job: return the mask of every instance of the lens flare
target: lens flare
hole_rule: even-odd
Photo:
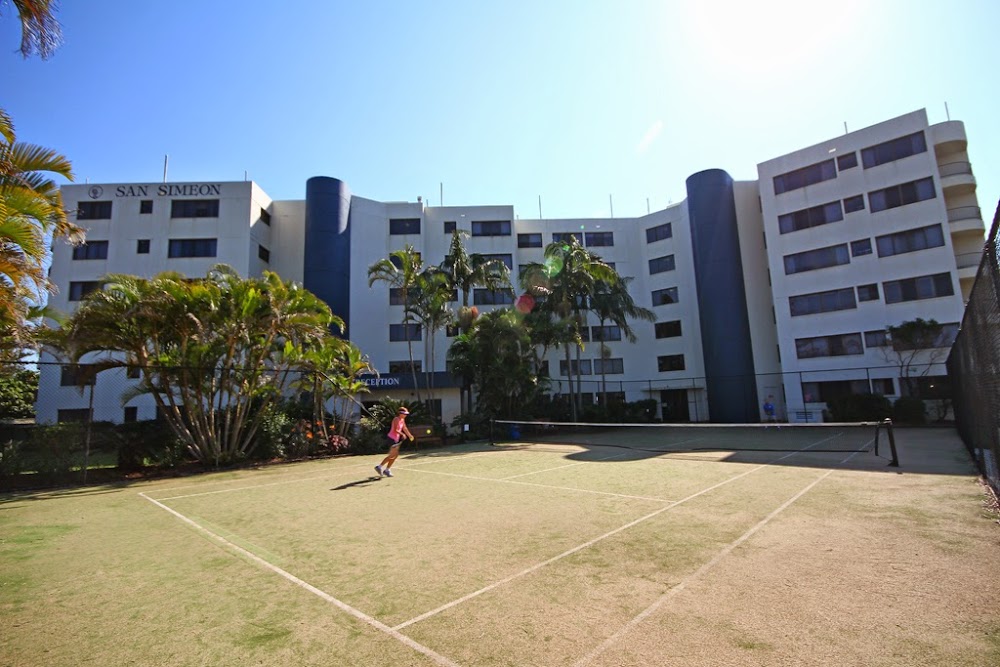
[[[551,255],[545,259],[544,264],[545,268],[545,272],[548,277],[552,277],[557,275],[562,271],[564,264],[563,259],[556,255]]]
[[[524,314],[530,313],[534,307],[536,302],[534,297],[529,293],[525,293],[518,297],[515,303],[515,308],[520,312]]]

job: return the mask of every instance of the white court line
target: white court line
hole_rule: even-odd
[[[792,504],[822,481],[832,474],[836,470],[828,470],[777,508],[733,542],[725,547],[708,562],[686,578],[674,586],[638,615],[621,628],[592,651],[575,663],[573,667],[582,667],[604,652],[661,607],[669,600],[678,594],[712,568]],[[836,465],[843,465],[862,450],[851,454]]]
[[[242,555],[265,568],[270,570],[328,602],[345,612],[399,641],[405,645],[431,658],[435,663],[448,667],[459,667],[456,663],[361,611],[350,606],[312,585],[209,530],[180,513],[140,492],[139,495],[218,542]]]
[[[758,466],[693,494],[683,499],[673,502],[642,517],[551,558],[443,605],[395,626],[396,631],[410,625],[421,621],[467,601],[573,554],[616,534],[654,517],[670,509],[777,462],[803,452],[839,435],[835,434],[814,443],[800,450],[795,451]],[[507,483],[524,484],[528,483],[514,481]],[[435,471],[418,471],[440,474]]]
[[[563,465],[551,468],[513,475],[508,477],[500,478],[500,481],[507,481],[523,477],[561,469],[598,461],[604,461],[620,457],[625,456],[624,452],[607,457],[596,459],[589,461],[582,461]]]

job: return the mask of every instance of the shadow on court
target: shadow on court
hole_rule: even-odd
[[[379,482],[382,478],[374,475],[361,480],[352,481],[330,489],[332,491],[344,490],[350,488],[363,486]]]

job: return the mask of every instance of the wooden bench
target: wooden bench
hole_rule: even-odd
[[[444,445],[444,438],[436,434],[436,427],[432,424],[409,424],[407,425],[414,438],[413,445],[418,446],[421,444],[432,445]]]

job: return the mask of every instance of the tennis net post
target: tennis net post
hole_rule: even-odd
[[[900,467],[895,440],[892,419],[886,418],[878,422],[876,428],[874,448],[874,454],[879,456],[879,446],[880,434],[883,429],[885,430],[890,449],[891,459],[887,465],[890,467]]]

